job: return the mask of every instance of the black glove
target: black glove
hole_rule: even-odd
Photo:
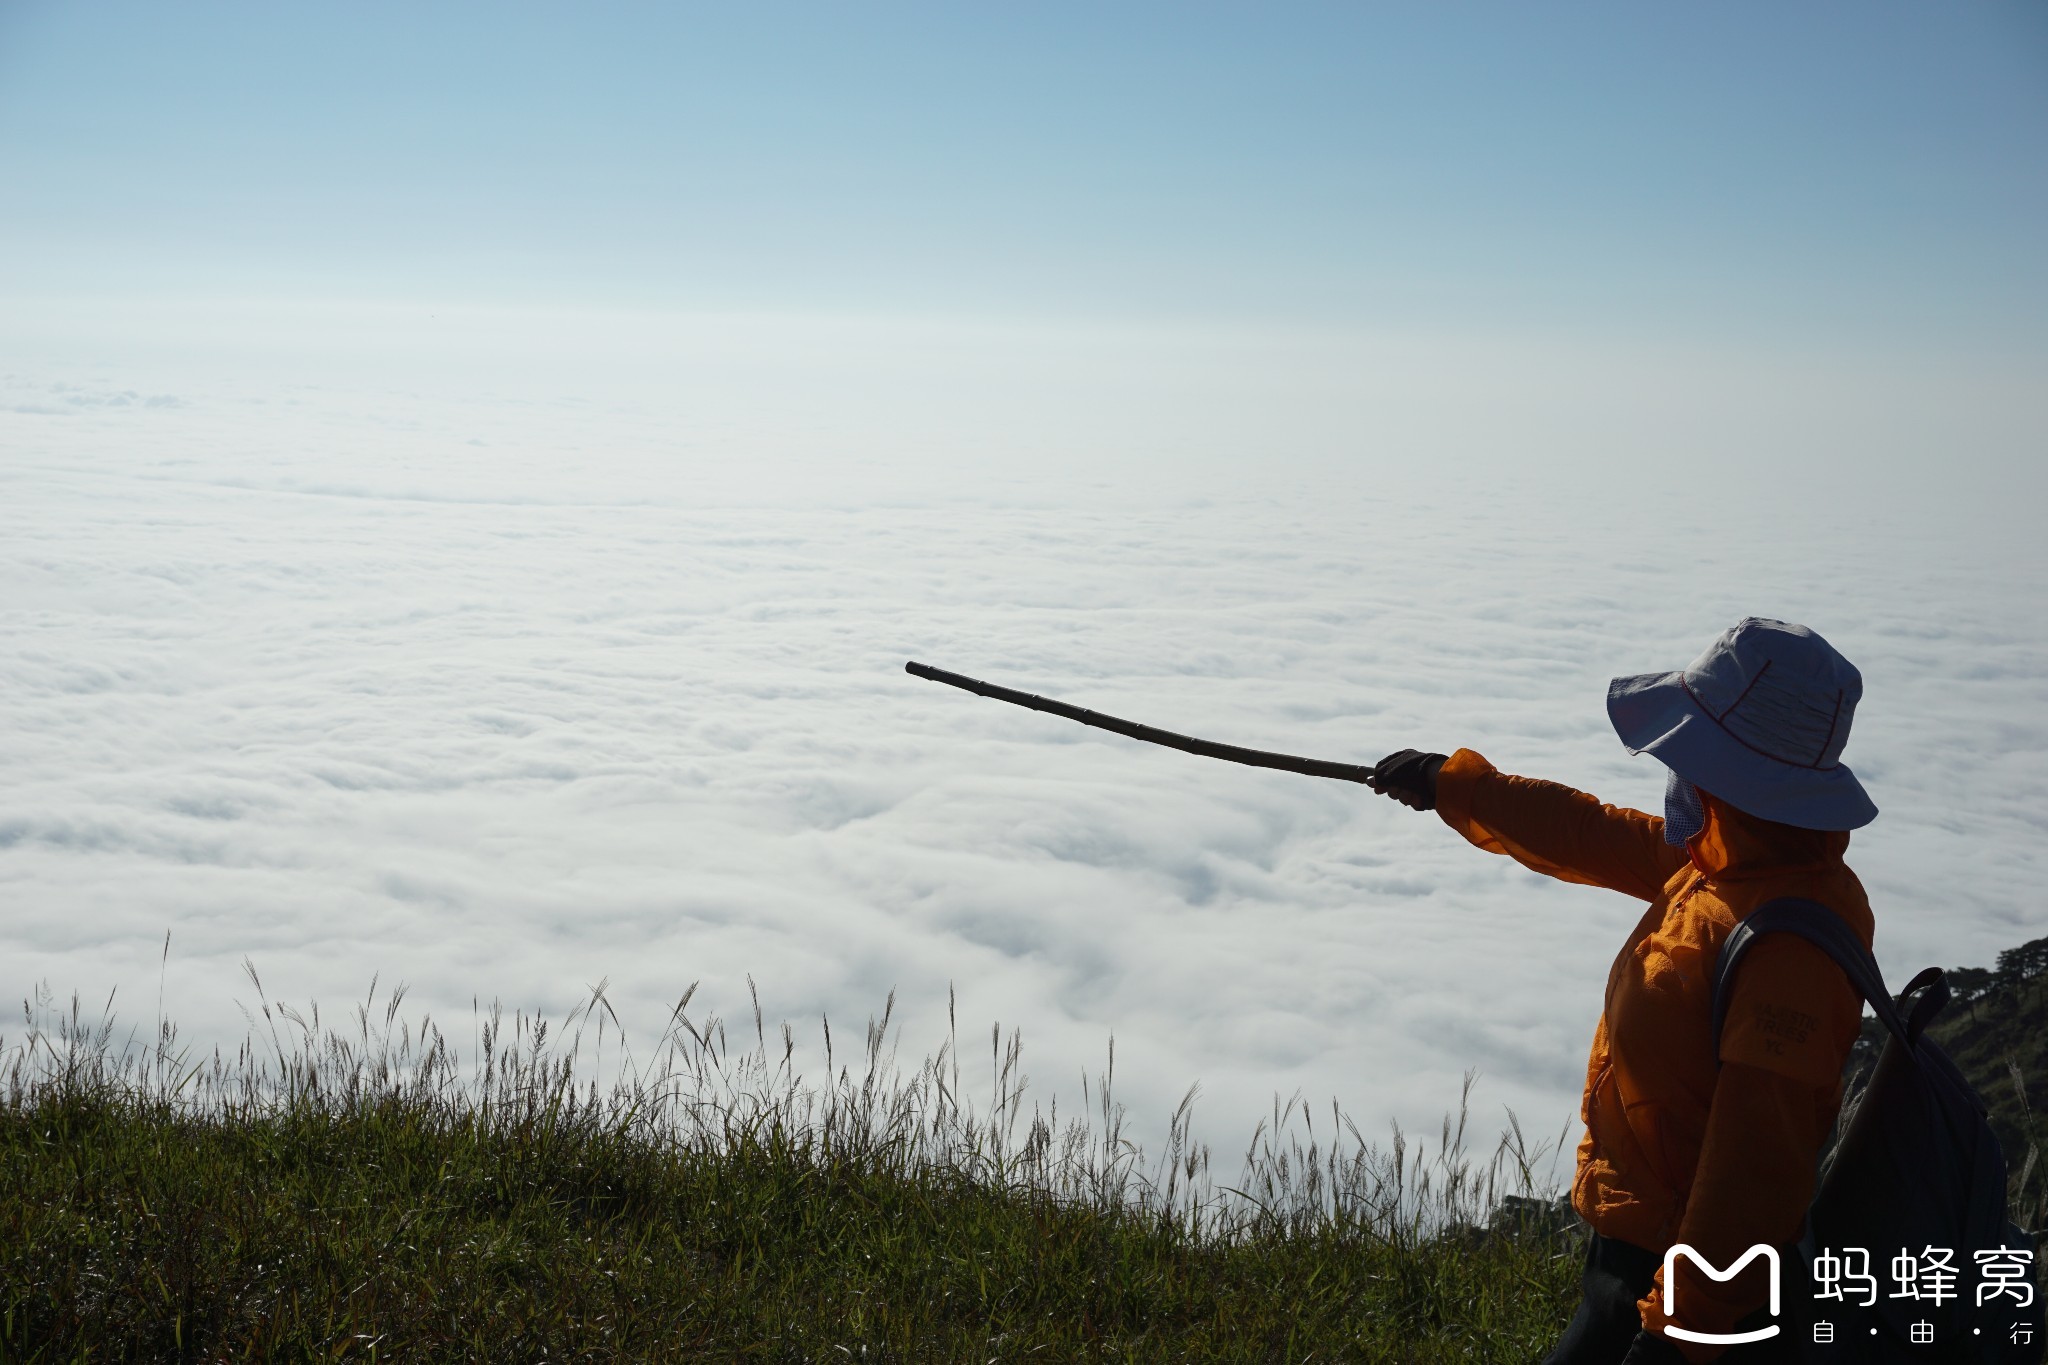
[[[1671,1341],[1661,1335],[1642,1330],[1636,1335],[1621,1365],[1686,1365],[1685,1357]]]
[[[1448,755],[1405,749],[1386,756],[1376,767],[1375,776],[1366,784],[1375,792],[1388,796],[1420,812],[1435,809],[1438,772],[1447,760]]]

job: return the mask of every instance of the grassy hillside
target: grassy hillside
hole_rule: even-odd
[[[1575,1128],[1532,1148],[1512,1126],[1484,1159],[1467,1155],[1463,1112],[1429,1143],[1367,1144],[1342,1115],[1288,1106],[1259,1128],[1234,1175],[1222,1179],[1181,1113],[1151,1159],[1126,1139],[1110,1073],[1094,1079],[1086,1122],[1026,1110],[1019,1039],[991,1035],[983,1101],[970,1103],[955,1039],[912,1072],[895,1068],[886,1009],[851,1062],[830,1059],[819,1082],[797,1075],[787,1032],[734,1048],[719,1020],[689,1018],[687,995],[651,1061],[623,1054],[600,990],[560,1035],[522,1018],[479,1020],[477,1053],[463,1066],[432,1022],[403,1023],[399,997],[360,1007],[345,1031],[266,1006],[257,1045],[194,1062],[168,1027],[139,1049],[41,999],[0,1053],[0,1360],[716,1360],[1528,1361],[1552,1342],[1575,1304],[1583,1234],[1536,1177]],[[2042,1172],[2022,1169],[2027,1144],[2047,1136],[2013,1077],[2048,1078],[2048,978],[2025,957],[1987,974],[1935,1029],[1998,1110],[2023,1223],[2043,1224]],[[580,1082],[608,1046],[608,1086]]]
[[[888,1067],[878,1022],[859,1060],[819,1086],[792,1075],[764,1030],[748,1052],[729,1051],[719,1023],[679,1021],[657,1065],[626,1069],[608,1093],[571,1084],[567,1050],[522,1020],[486,1022],[482,1065],[459,1071],[441,1038],[363,1012],[348,1037],[286,1020],[271,1049],[193,1066],[165,1045],[124,1054],[73,1016],[38,1022],[14,1049],[0,1119],[0,1361],[278,1359],[1527,1361],[1547,1345],[1575,1304],[1578,1234],[1541,1215],[1474,1232],[1506,1192],[1529,1192],[1530,1154],[1513,1131],[1484,1163],[1464,1157],[1462,1122],[1430,1146],[1366,1147],[1336,1113],[1319,1120],[1295,1107],[1255,1139],[1233,1189],[1218,1188],[1182,1117],[1154,1164],[1131,1147],[1103,1076],[1090,1126],[1022,1113],[1018,1044],[991,1040],[989,1100],[978,1114],[963,1102],[957,1052],[950,1046],[909,1076]]]

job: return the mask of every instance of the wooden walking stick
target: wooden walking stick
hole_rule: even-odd
[[[1370,783],[1376,775],[1376,766],[1348,764],[1239,747],[1174,733],[988,683],[913,661],[905,664],[907,673],[988,697],[1068,719],[1147,742],[1226,761],[1360,783]]]

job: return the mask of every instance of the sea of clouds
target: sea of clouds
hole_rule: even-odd
[[[467,1041],[474,1000],[562,1016],[600,981],[631,1036],[650,1039],[691,981],[702,1009],[751,1020],[749,988],[812,1049],[824,1014],[854,1033],[894,989],[908,1058],[944,1040],[949,991],[968,1037],[1021,1027],[1034,1093],[1068,1107],[1115,1037],[1118,1092],[1148,1140],[1192,1082],[1198,1133],[1230,1151],[1281,1093],[1339,1102],[1367,1132],[1434,1126],[1476,1067],[1475,1119],[1569,1128],[1607,966],[1639,909],[1620,895],[1544,881],[1363,789],[1163,751],[907,677],[910,658],[1172,729],[1250,746],[1366,763],[1397,747],[1476,748],[1500,765],[1657,810],[1662,770],[1621,750],[1601,706],[1610,675],[1679,667],[1744,614],[1807,622],[1861,666],[1867,690],[1847,755],[1884,812],[1849,854],[1872,894],[1886,974],[1973,963],[2043,931],[2048,715],[2038,411],[2018,374],[1903,355],[1739,355],[1562,338],[863,323],[836,319],[551,317],[327,307],[316,314],[165,306],[156,312],[50,314],[6,337],[0,366],[0,994],[20,1001],[42,982],[148,1030],[159,1005],[199,1047],[243,1038],[252,959],[268,996],[340,1015],[379,976]]]

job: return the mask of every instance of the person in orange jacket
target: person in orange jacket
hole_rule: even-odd
[[[1752,617],[1726,632],[1684,671],[1613,679],[1607,701],[1610,720],[1630,753],[1654,755],[1669,768],[1663,817],[1615,806],[1563,785],[1502,773],[1469,748],[1447,756],[1402,750],[1379,764],[1373,789],[1440,818],[1473,844],[1565,881],[1601,886],[1649,903],[1612,964],[1590,1054],[1572,1204],[1592,1229],[1580,1306],[1545,1365],[1757,1362],[1791,1357],[1787,1332],[1730,1346],[1771,1326],[1769,1268],[1761,1255],[1733,1279],[1718,1282],[1682,1256],[1665,1284],[1665,1251],[1680,1243],[1723,1270],[1758,1244],[1783,1249],[1798,1238],[1816,1182],[1817,1160],[1840,1105],[1842,1071],[1859,1028],[1863,1001],[1837,965],[1820,949],[1793,934],[1760,937],[1739,971],[1719,1042],[1712,1036],[1712,974],[1720,946],[1738,921],[1776,897],[1801,896],[1828,906],[1869,946],[1874,924],[1864,888],[1843,861],[1851,830],[1871,822],[1877,810],[1841,756],[1862,686],[1858,671],[1811,629]]]

